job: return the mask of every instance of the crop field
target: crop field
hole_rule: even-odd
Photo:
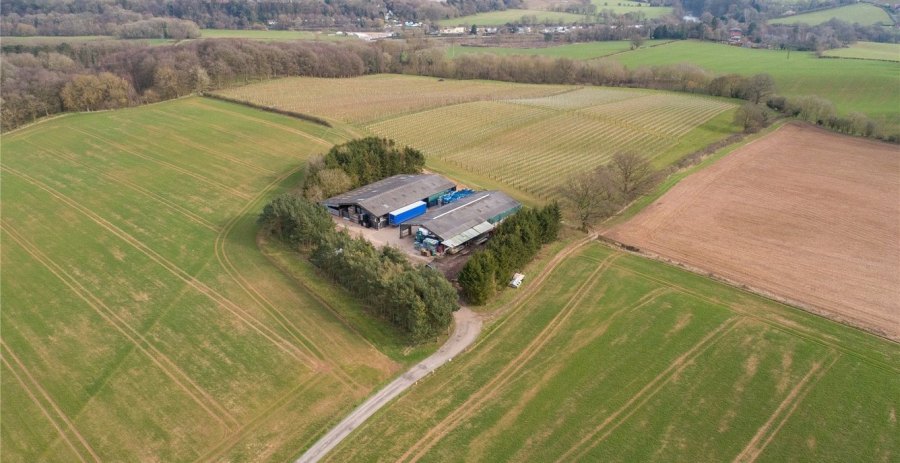
[[[900,348],[897,344],[752,295],[671,266],[590,243],[568,254],[544,281],[525,283],[538,285],[494,321],[471,350],[422,381],[351,434],[325,461],[532,461],[551,462],[590,461],[893,461],[900,455],[897,415],[900,404]]]
[[[190,98],[126,110],[60,117],[2,136],[2,257],[4,264],[2,326],[2,404],[0,431],[4,461],[284,461],[296,456],[314,437],[408,361],[400,355],[387,356],[340,315],[360,309],[319,286],[328,287],[311,272],[301,282],[280,271],[257,249],[255,217],[266,199],[296,182],[303,160],[343,140],[331,129],[214,100]]]
[[[557,188],[571,175],[604,164],[616,151],[637,150],[651,157],[657,167],[664,167],[684,156],[735,131],[731,115],[736,105],[727,100],[682,94],[629,89],[562,86],[543,86],[480,81],[456,81],[417,77],[380,75],[349,79],[323,79],[307,78],[285,79],[222,91],[227,96],[332,119],[421,150],[429,157],[431,167],[438,168],[435,163],[451,166],[512,188],[535,198],[557,198]]]
[[[687,178],[628,222],[611,229],[609,237],[789,300],[812,311],[876,331],[900,341],[900,212],[900,158],[894,145],[839,135],[808,126],[788,125],[765,137],[743,147],[708,168]]]
[[[583,15],[561,12],[536,10],[514,9],[499,11],[494,11],[467,16],[445,19],[438,21],[438,24],[443,27],[452,26],[470,26],[474,24],[480,26],[500,26],[509,23],[519,23],[523,22],[523,17],[531,18],[526,22],[533,24],[567,24],[591,22],[589,17]]]
[[[487,81],[457,81],[423,77],[391,75],[373,75],[349,79],[334,79],[301,77],[275,80],[257,84],[223,90],[218,93],[228,97],[263,105],[276,107],[347,123],[360,124],[391,116],[448,105],[483,100],[495,100],[509,98],[524,98],[550,95],[566,91],[568,87],[558,86],[515,84]]]
[[[779,93],[786,96],[809,95],[818,95],[833,102],[839,112],[845,114],[852,111],[860,111],[874,118],[884,120],[894,124],[900,124],[900,86],[897,79],[900,74],[900,63],[861,60],[818,59],[813,53],[747,49],[712,43],[693,41],[677,41],[668,44],[622,53],[609,57],[624,64],[630,68],[683,63],[691,63],[716,73],[735,73],[746,75],[768,72],[775,80]]]
[[[848,47],[828,50],[824,52],[824,56],[839,58],[863,59],[889,61],[900,61],[900,44],[896,44],[869,42],[857,42]]]
[[[803,23],[814,26],[824,23],[834,18],[850,23],[857,23],[868,26],[879,24],[882,25],[893,25],[893,22],[889,15],[880,7],[867,3],[858,3],[849,5],[812,12],[794,15],[770,20],[769,22],[773,24],[796,24]]]
[[[601,41],[597,42],[576,43],[538,48],[487,47],[466,47],[452,46],[447,49],[447,56],[453,58],[466,54],[486,53],[504,56],[512,55],[541,56],[582,60],[594,59],[631,50],[631,41]],[[669,42],[666,40],[646,40],[643,46],[654,46]]]
[[[453,105],[385,120],[368,126],[372,132],[418,148],[429,155],[543,198],[556,198],[558,188],[569,176],[603,165],[615,152],[633,150],[646,154],[661,167],[690,152],[678,147],[679,141],[691,131],[735,106],[727,101],[668,93],[602,88],[586,88],[548,97]],[[706,143],[722,135],[711,133]]]

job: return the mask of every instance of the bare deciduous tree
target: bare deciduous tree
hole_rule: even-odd
[[[635,152],[620,152],[615,154],[607,167],[609,177],[621,197],[626,201],[630,201],[647,192],[655,186],[658,180],[658,176],[647,158]]]
[[[587,231],[596,221],[610,216],[617,211],[622,202],[608,169],[604,167],[600,167],[595,170],[571,177],[560,189],[561,196],[575,214],[582,230]]]

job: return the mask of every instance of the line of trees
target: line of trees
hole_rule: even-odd
[[[382,28],[385,24],[385,19],[391,17],[401,21],[433,21],[483,12],[521,7],[521,0],[450,0],[443,2],[424,0],[392,0],[388,2],[362,2],[351,0],[295,0],[291,1],[269,0],[248,1],[230,0],[213,2],[201,0],[171,0],[163,2],[154,0],[80,0],[76,2],[38,2],[26,0],[10,0],[4,2],[0,27],[3,35],[113,35],[118,26],[134,21],[166,17],[191,21],[206,28],[247,29],[253,28],[298,29],[322,28],[365,29]]]
[[[662,178],[661,173],[655,171],[647,158],[635,152],[619,152],[614,155],[608,164],[602,165],[591,171],[571,177],[560,189],[560,193],[575,216],[582,230],[586,231],[597,222],[613,215],[629,203],[653,189]]]
[[[78,75],[98,75],[106,71],[126,81],[127,99],[115,98],[100,102],[87,109],[111,108],[158,101],[197,92],[255,81],[290,76],[349,77],[375,73],[401,73],[460,79],[483,79],[528,83],[618,86],[648,88],[742,98],[757,104],[765,103],[776,91],[772,78],[765,74],[743,76],[735,74],[717,75],[692,64],[629,68],[614,60],[575,61],[570,59],[535,56],[499,56],[491,54],[467,54],[455,59],[447,58],[444,50],[419,41],[402,42],[390,41],[371,43],[350,42],[342,43],[309,42],[269,43],[225,39],[193,41],[176,47],[154,47],[136,44],[103,42],[72,45],[66,43],[54,46],[4,46],[4,58],[0,64],[0,94],[3,106],[1,129],[8,130],[40,117],[68,110],[84,110],[68,104],[62,97],[62,89]],[[884,127],[872,121],[871,136],[886,140],[897,140],[900,136],[895,125]]]
[[[473,254],[459,273],[458,280],[464,296],[468,302],[477,305],[486,303],[496,291],[507,284],[515,272],[531,261],[543,245],[554,241],[558,236],[561,218],[560,206],[554,202],[540,209],[524,209],[506,219],[494,230],[493,235],[486,248]]]
[[[458,309],[456,289],[438,272],[424,265],[413,266],[401,251],[387,246],[379,249],[363,238],[354,238],[345,232],[335,230],[334,224],[328,213],[320,206],[295,193],[288,193],[275,198],[265,206],[257,221],[268,232],[304,255],[326,275],[356,297],[376,315],[388,321],[414,342],[430,340],[445,332],[452,319],[452,312]]]

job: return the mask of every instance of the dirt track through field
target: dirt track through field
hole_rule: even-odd
[[[835,319],[863,327],[900,340],[900,150],[892,145],[836,134],[809,126],[790,124],[738,150],[707,169],[690,176],[628,222],[606,232],[610,238],[714,274]]]

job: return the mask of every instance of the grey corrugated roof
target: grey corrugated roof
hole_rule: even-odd
[[[390,212],[433,195],[447,190],[455,186],[455,183],[437,174],[428,174],[414,175],[402,174],[386,178],[325,200],[323,204],[327,206],[337,207],[343,205],[359,205],[377,216],[382,216]]]
[[[418,225],[425,228],[443,240],[450,240],[460,234],[512,209],[522,205],[501,191],[481,191],[452,203],[431,209],[425,214],[410,220],[406,224]]]

